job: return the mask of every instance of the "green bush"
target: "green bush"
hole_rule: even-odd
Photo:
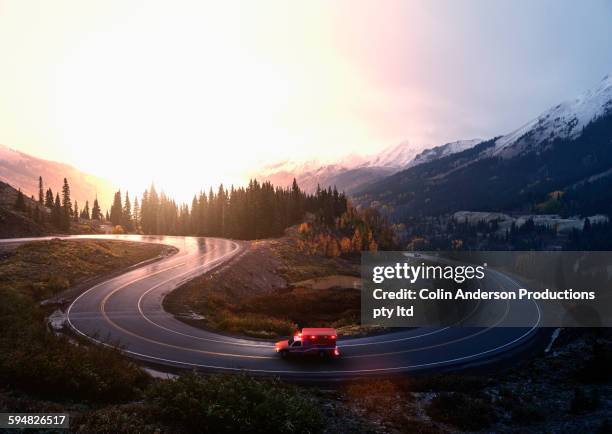
[[[44,312],[25,295],[5,289],[0,289],[0,374],[0,383],[41,397],[57,399],[63,401],[116,402],[135,398],[148,383],[149,377],[135,364],[125,360],[118,351],[107,347],[73,344],[68,338],[51,333],[46,327]]]
[[[314,402],[296,388],[283,384],[278,380],[258,379],[244,375],[219,375],[203,376],[193,373],[178,377],[177,379],[155,383],[146,393],[146,397],[153,407],[153,413],[162,421],[184,432],[214,433],[247,432],[271,432],[310,433],[319,432],[323,425],[322,415]]]
[[[0,387],[62,402],[84,402],[88,403],[121,402],[140,397],[142,391],[150,381],[148,375],[134,363],[128,361],[116,350],[79,342],[52,333],[46,326],[46,307],[41,306],[39,301],[85,279],[118,269],[156,256],[163,250],[162,246],[108,241],[73,241],[51,240],[20,245],[13,253],[0,259]]]
[[[462,393],[441,393],[434,397],[426,411],[428,415],[434,420],[453,425],[462,430],[481,430],[490,427],[496,420],[496,416],[495,409],[487,399],[483,397],[472,397]]]

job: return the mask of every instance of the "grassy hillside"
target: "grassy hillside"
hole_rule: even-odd
[[[146,382],[146,375],[132,363],[126,361],[116,352],[103,347],[76,346],[66,337],[51,333],[46,327],[45,318],[49,308],[41,306],[39,301],[95,276],[99,276],[159,255],[167,249],[160,245],[88,240],[74,241],[52,241],[3,246],[0,252],[0,374],[0,389],[19,390],[40,396],[91,401],[132,398],[134,391]]]
[[[43,206],[39,206],[37,202],[24,195],[25,210],[17,210],[15,206],[18,194],[18,190],[10,185],[0,181],[0,238],[32,237],[64,233],[81,234],[92,234],[100,232],[98,221],[88,220],[79,220],[79,222],[71,222],[70,231],[63,232],[50,223],[52,219],[50,210]]]
[[[0,181],[0,238],[7,238],[33,236],[39,236],[47,234],[52,230],[48,225],[42,225],[34,221],[33,217],[25,213],[16,211],[14,207],[17,197],[18,191],[8,184]],[[29,197],[24,197],[27,208],[34,208],[36,205]]]
[[[3,246],[0,250],[0,290],[15,292],[29,296],[35,300],[41,300],[92,278],[112,272],[169,252],[170,248],[164,245],[102,240],[55,240],[22,244],[17,247]]]

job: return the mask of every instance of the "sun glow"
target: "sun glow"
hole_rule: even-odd
[[[255,166],[288,160],[334,160],[350,154],[367,155],[407,140],[419,148],[474,137],[490,137],[508,132],[553,104],[580,92],[610,70],[610,59],[591,52],[610,52],[609,6],[595,3],[581,6],[583,19],[575,19],[576,7],[548,1],[493,7],[486,0],[465,2],[401,0],[355,2],[350,0],[294,2],[271,1],[119,0],[0,0],[0,143],[38,157],[69,163],[138,194],[153,181],[168,193],[184,201],[201,188],[222,183],[242,183]],[[589,26],[584,26],[588,8]]]
[[[368,133],[355,127],[350,115],[350,101],[363,87],[358,74],[327,48],[325,23],[314,9],[305,10],[299,28],[289,28],[296,22],[287,18],[288,10],[278,4],[246,3],[205,2],[183,10],[179,8],[149,8],[124,14],[130,19],[112,21],[112,29],[102,26],[75,43],[71,51],[56,68],[53,75],[55,125],[60,129],[62,142],[68,147],[66,158],[85,170],[109,176],[120,185],[139,193],[153,180],[168,192],[185,200],[197,189],[219,183],[244,183],[246,172],[255,165],[274,159],[312,157],[313,148],[330,150],[335,142],[363,142]],[[138,11],[138,26],[133,22]]]

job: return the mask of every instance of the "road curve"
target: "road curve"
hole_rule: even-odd
[[[144,361],[176,367],[217,371],[246,371],[250,373],[315,378],[340,378],[373,374],[377,375],[437,368],[452,368],[481,363],[496,359],[526,343],[536,332],[541,318],[537,304],[515,301],[487,302],[488,313],[497,317],[496,327],[486,328],[451,327],[409,329],[368,337],[339,340],[338,344],[343,355],[341,359],[320,363],[301,361],[281,360],[273,350],[272,342],[231,337],[195,328],[176,319],[162,308],[163,297],[182,283],[223,264],[242,250],[241,244],[230,240],[214,238],[148,236],[105,236],[75,236],[62,238],[77,238],[112,239],[158,243],[174,246],[179,250],[175,255],[128,271],[118,276],[97,284],[77,297],[67,310],[68,324],[78,333],[99,343],[121,347],[125,354]],[[525,328],[509,327],[513,315],[521,315],[524,322],[527,317],[533,325]],[[516,283],[506,276],[499,274],[500,284],[516,288]],[[30,241],[50,238],[38,238],[0,240],[0,243]]]

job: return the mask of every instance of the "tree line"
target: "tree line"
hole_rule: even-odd
[[[330,225],[334,224],[336,218],[343,214],[347,208],[346,196],[333,188],[324,189],[318,188],[314,194],[308,194],[301,190],[295,180],[290,188],[275,187],[269,182],[260,182],[252,179],[246,187],[232,187],[228,190],[221,184],[215,192],[212,188],[206,193],[202,191],[194,196],[190,206],[186,204],[180,204],[162,192],[158,193],[153,185],[144,192],[140,200],[136,196],[133,205],[127,192],[123,198],[120,191],[116,192],[109,216],[111,223],[127,231],[134,231],[146,234],[214,236],[241,239],[257,239],[282,235],[286,228],[300,222],[306,212],[312,213],[319,222]]]
[[[300,224],[298,231],[298,248],[332,257],[357,253],[364,250],[392,249],[396,242],[393,227],[381,213],[371,208],[362,209],[351,206],[345,195],[334,188],[323,189],[318,186],[315,193],[309,194],[300,189],[295,179],[289,188],[275,187],[269,182],[250,181],[247,186],[226,188],[221,184],[216,190],[202,191],[193,197],[190,205],[178,203],[163,192],[158,193],[154,185],[145,190],[141,197],[130,197],[129,192],[116,191],[111,208],[103,213],[96,197],[91,208],[88,200],[81,210],[77,201],[71,202],[69,181],[65,178],[61,191],[54,194],[51,188],[44,189],[43,180],[39,176],[39,196],[37,201],[32,197],[33,206],[28,206],[20,190],[14,208],[29,213],[38,223],[49,223],[59,230],[68,231],[72,222],[95,220],[112,224],[114,233],[130,232],[151,235],[176,235],[209,236],[242,239],[257,239],[282,236],[287,227]]]
[[[81,211],[77,201],[72,202],[70,187],[67,178],[64,178],[61,190],[61,196],[59,191],[54,194],[50,187],[45,190],[42,176],[39,176],[38,187],[39,185],[38,200],[33,195],[31,198],[31,204],[26,203],[25,197],[20,189],[18,191],[14,207],[18,211],[26,213],[31,216],[34,221],[40,224],[44,224],[49,223],[57,229],[63,231],[68,231],[72,221],[77,221],[81,219],[91,220],[89,219],[103,220],[103,218],[97,198],[94,199],[92,207],[90,211],[89,201],[87,201]]]
[[[163,192],[158,193],[154,185],[144,191],[141,197],[134,196],[132,201],[128,192],[123,195],[120,190],[116,192],[110,209],[103,214],[96,197],[91,208],[88,200],[80,210],[77,200],[71,201],[70,185],[65,177],[61,192],[54,192],[50,187],[45,190],[42,177],[39,177],[39,199],[32,198],[33,204],[27,205],[23,194],[19,189],[14,209],[29,213],[36,222],[50,224],[60,231],[69,231],[71,222],[95,220],[102,222],[110,222],[118,232],[134,232],[143,234],[213,236],[241,239],[257,239],[282,235],[287,227],[301,222],[306,213],[311,213],[318,223],[331,226],[335,224],[337,218],[347,211],[347,198],[335,188],[318,188],[314,194],[308,194],[301,190],[295,180],[289,188],[275,187],[269,182],[250,181],[246,187],[231,187],[227,189],[221,184],[216,190],[210,189],[208,193],[202,191],[193,197],[190,205],[178,203]]]

